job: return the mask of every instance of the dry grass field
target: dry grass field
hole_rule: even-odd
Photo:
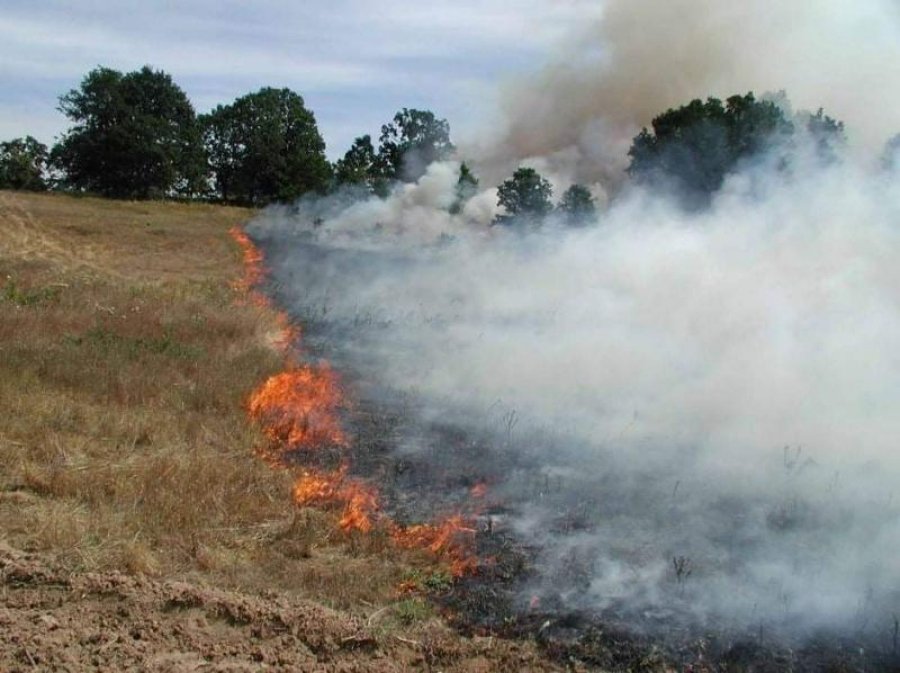
[[[290,505],[290,479],[251,455],[259,436],[247,421],[242,404],[252,389],[282,365],[282,356],[269,345],[278,328],[270,309],[236,303],[232,282],[242,274],[240,253],[226,233],[231,226],[244,222],[252,213],[242,209],[163,203],[137,203],[6,193],[0,196],[0,430],[0,528],[12,543],[27,550],[50,551],[75,570],[116,569],[176,577],[199,572],[237,587],[270,588],[281,585],[343,608],[385,598],[407,570],[376,542],[333,535],[330,518],[313,510],[295,511]]]
[[[135,585],[155,596],[182,591],[178,581],[236,594],[227,611],[256,597],[309,602],[310,608],[291,607],[298,614],[320,609],[332,610],[322,627],[352,632],[346,643],[367,642],[367,653],[353,652],[355,666],[376,656],[392,659],[391,671],[430,662],[455,670],[545,669],[546,664],[530,645],[461,638],[442,625],[425,599],[397,594],[399,583],[433,572],[426,559],[394,548],[385,536],[342,533],[334,514],[290,505],[291,476],[252,455],[262,436],[248,421],[244,404],[251,390],[284,366],[284,355],[271,345],[281,328],[273,309],[242,302],[234,283],[243,273],[241,252],[227,232],[253,215],[249,210],[204,205],[124,202],[0,191],[0,551],[7,548],[0,572],[0,613],[9,657],[0,661],[0,668],[56,662],[79,635],[66,625],[93,622],[131,629],[130,607],[120,609],[110,623],[107,603],[90,592],[74,595],[59,586],[114,584],[116,600],[151,610],[150,623],[162,624],[157,654],[185,648],[186,616],[160,617],[151,598],[134,598]],[[147,655],[86,638],[75,662],[122,667]],[[234,656],[245,663],[261,661],[249,629],[235,633],[228,637],[244,643]],[[44,618],[64,624],[60,642],[42,640]],[[211,601],[209,614],[222,612],[222,597],[196,599],[194,610]],[[66,595],[54,612],[45,607],[52,590]],[[290,646],[278,646],[283,661],[296,663]],[[187,641],[201,643],[213,636],[202,629]],[[159,670],[197,670],[177,661]],[[337,661],[333,652],[312,656],[312,661]],[[227,660],[213,653],[201,659],[222,664]],[[146,578],[134,585],[116,577]],[[98,658],[97,650],[119,654]]]

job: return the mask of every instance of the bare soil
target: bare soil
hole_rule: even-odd
[[[205,584],[155,580],[146,576],[109,572],[71,574],[49,564],[42,557],[17,551],[2,543],[0,549],[0,669],[6,671],[55,670],[233,671],[272,670],[323,671],[397,671],[420,669],[459,671],[500,671],[553,670],[530,646],[488,638],[461,638],[435,620],[403,634],[386,632],[376,620],[342,614],[314,603],[275,592],[260,596],[222,590]]]

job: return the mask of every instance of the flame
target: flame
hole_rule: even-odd
[[[258,423],[271,442],[286,449],[306,448],[312,449],[327,445],[345,445],[346,441],[341,429],[338,411],[342,405],[342,397],[336,376],[326,362],[318,365],[299,365],[271,377],[251,395],[248,406],[251,418]]]
[[[473,551],[475,530],[472,522],[458,513],[437,524],[422,524],[405,527],[395,526],[391,535],[400,547],[425,549],[436,556],[443,557],[450,561],[452,572],[456,577],[474,573],[478,565],[478,560]]]
[[[246,296],[249,304],[259,306],[269,306],[270,302],[266,296],[256,289],[261,285],[268,275],[268,270],[264,262],[264,254],[250,239],[240,227],[234,226],[229,230],[229,234],[241,248],[244,273],[242,277],[232,283],[233,288]]]
[[[326,362],[317,365],[298,363],[291,353],[287,370],[270,377],[250,397],[247,404],[249,414],[270,441],[270,446],[259,450],[259,454],[274,466],[285,466],[283,452],[298,449],[312,450],[326,446],[347,447],[347,441],[341,427],[339,412],[344,405],[338,378]],[[364,481],[347,476],[349,465],[346,459],[339,468],[330,471],[307,469],[301,471],[293,487],[293,500],[298,505],[341,509],[340,527],[346,531],[370,532],[377,524],[385,527],[398,546],[411,549],[423,549],[440,558],[448,560],[454,575],[459,576],[474,573],[479,565],[474,550],[475,529],[471,521],[458,514],[438,523],[400,526],[379,512],[378,489]],[[240,227],[234,227],[228,232],[242,250],[244,273],[232,286],[245,297],[241,301],[257,306],[272,307],[269,298],[259,289],[269,275],[263,254]],[[275,314],[280,333],[274,344],[289,352],[299,340],[300,328],[292,323],[287,313],[280,311]],[[483,499],[488,485],[480,483],[472,487],[471,496]]]
[[[377,509],[377,494],[374,488],[360,481],[345,478],[348,467],[345,463],[337,470],[332,472],[304,471],[294,485],[293,493],[294,501],[299,505],[328,507],[336,505],[344,506],[339,526],[346,531],[355,530],[368,532],[372,530]]]

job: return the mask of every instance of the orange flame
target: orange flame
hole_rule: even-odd
[[[317,365],[300,365],[271,377],[251,395],[248,405],[250,415],[261,427],[265,435],[275,444],[280,445],[286,449],[307,448],[313,449],[327,444],[345,445],[345,438],[340,426],[338,411],[342,404],[342,398],[337,379],[327,363]]]
[[[268,274],[268,270],[264,263],[264,256],[262,252],[250,239],[240,227],[234,226],[229,230],[229,234],[241,248],[244,272],[243,276],[232,284],[235,290],[248,295],[249,303],[258,306],[266,306],[270,305],[268,298],[256,289],[264,281]]]
[[[327,445],[347,446],[338,415],[343,402],[337,376],[326,363],[315,365],[293,363],[287,370],[268,379],[251,395],[247,406],[250,417],[259,424],[272,446],[258,452],[274,465],[283,465],[281,453],[300,448],[315,449]],[[347,477],[348,466],[346,462],[334,471],[303,470],[293,486],[293,500],[299,506],[342,507],[340,526],[344,531],[370,532],[379,518],[378,492],[375,487],[360,480]],[[382,521],[400,547],[424,549],[437,557],[449,560],[452,572],[458,576],[475,572],[479,563],[473,551],[475,530],[471,522],[459,514],[438,523],[402,527],[384,516]],[[238,226],[228,232],[242,250],[244,275],[232,284],[234,289],[245,295],[247,303],[270,308],[272,302],[258,289],[268,276],[263,253]],[[287,313],[280,311],[275,315],[281,333],[275,344],[288,351],[299,338],[301,329],[292,323]],[[487,489],[486,484],[477,484],[471,490],[472,497],[483,498]]]
[[[344,506],[340,522],[341,528],[347,531],[354,530],[369,532],[373,527],[374,518],[378,508],[377,501],[377,494],[374,488],[357,480],[346,479],[347,465],[343,464],[338,470],[328,473],[305,470],[295,484],[293,489],[294,501],[300,506],[320,506],[325,507],[337,505]]]
[[[475,530],[472,522],[458,513],[437,524],[420,524],[404,528],[396,526],[392,532],[392,536],[399,546],[407,548],[417,548],[424,549],[437,556],[447,558],[450,562],[452,572],[456,576],[471,574],[477,569],[478,562],[473,550]]]

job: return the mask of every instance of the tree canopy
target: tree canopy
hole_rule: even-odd
[[[45,176],[49,154],[46,146],[30,136],[0,143],[0,188],[39,191],[47,190],[47,184]]]
[[[143,198],[195,193],[201,188],[205,170],[194,110],[187,97],[167,73],[146,67],[126,74],[107,68],[97,68],[86,76],[78,89],[74,89],[60,98],[60,109],[74,124],[52,151],[53,163],[63,171],[63,183],[71,188],[96,192],[112,197]]]
[[[548,180],[542,177],[535,169],[523,167],[515,171],[512,177],[501,184],[498,189],[498,205],[504,208],[506,214],[497,218],[497,222],[508,224],[519,221],[537,223],[552,211],[552,188]]]
[[[846,139],[843,122],[838,121],[824,114],[823,108],[819,108],[815,114],[810,114],[806,122],[806,128],[812,139],[819,158],[827,163],[831,163],[839,159],[846,145]]]
[[[568,224],[576,226],[586,224],[596,215],[596,202],[588,189],[584,186],[577,184],[573,184],[564,193],[558,205],[558,210]]]
[[[331,175],[331,167],[325,156],[325,143],[319,132],[313,113],[306,108],[302,96],[288,89],[263,88],[257,92],[242,96],[229,105],[216,107],[211,113],[201,116],[202,133],[217,194],[223,199],[245,203],[256,204],[291,200],[312,191],[325,191]]]
[[[726,175],[734,170],[739,163],[786,140],[793,133],[793,125],[772,101],[757,101],[753,93],[729,97],[724,105],[720,99],[710,98],[704,102],[698,99],[676,109],[670,109],[652,120],[652,133],[645,128],[634,140],[629,152],[631,163],[627,171],[637,182],[673,189],[687,205],[701,205],[707,202],[711,194],[720,188]]]
[[[392,122],[382,126],[378,158],[382,173],[387,178],[413,182],[423,175],[429,164],[449,158],[456,149],[450,139],[450,128],[447,120],[438,118],[430,111],[404,108],[395,114]]]
[[[338,185],[360,186],[365,188],[367,193],[385,197],[388,192],[388,182],[384,175],[382,167],[369,135],[365,135],[356,138],[351,146],[342,159],[338,160],[335,165],[335,179]]]

